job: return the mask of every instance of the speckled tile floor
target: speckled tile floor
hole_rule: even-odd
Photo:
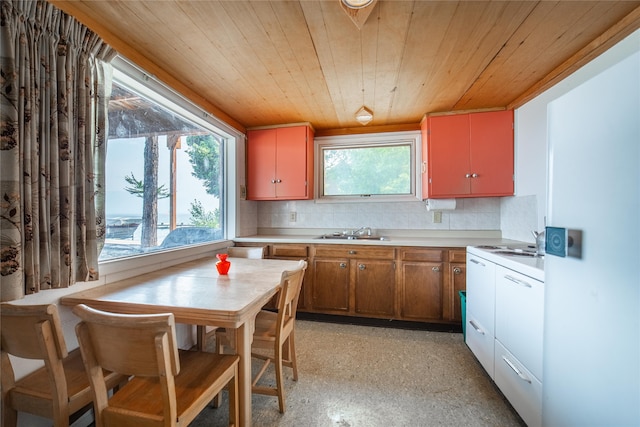
[[[299,320],[296,324],[296,341],[299,369],[299,381],[291,380],[291,370],[285,367],[286,414],[278,413],[277,397],[254,395],[252,402],[254,427],[299,426],[380,427],[401,426],[480,426],[521,427],[525,425],[498,390],[467,348],[460,333],[419,331]],[[206,426],[226,426],[228,421],[228,402],[225,395],[221,408],[206,408],[191,425],[195,427]],[[272,382],[273,372],[266,372],[265,381]]]

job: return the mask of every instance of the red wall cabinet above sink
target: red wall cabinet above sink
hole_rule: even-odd
[[[423,198],[489,197],[500,196],[510,196],[514,194],[514,143],[513,110],[454,115],[428,116],[422,125],[423,153]]]
[[[300,125],[263,129],[249,130],[247,134],[247,200],[282,200],[313,199],[313,131],[311,127],[306,125]]]

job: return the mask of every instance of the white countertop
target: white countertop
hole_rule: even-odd
[[[534,257],[502,254],[496,253],[496,249],[485,249],[472,246],[468,246],[467,249],[468,253],[472,254],[528,276],[540,281],[544,282],[544,257]],[[516,245],[512,246],[508,245],[510,247],[520,247]],[[503,245],[494,245],[498,247]]]
[[[384,234],[384,236],[388,236],[388,240],[364,240],[318,239],[319,234],[309,235],[287,235],[275,234],[267,235],[262,234],[251,236],[234,238],[234,242],[245,243],[283,243],[357,245],[396,246],[444,247],[462,247],[484,245],[504,245],[523,244],[523,242],[493,237],[481,237],[477,236],[469,237],[460,236],[452,237],[445,237],[439,236],[435,237],[423,236],[414,237],[404,236],[396,236]]]

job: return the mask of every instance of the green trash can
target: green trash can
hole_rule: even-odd
[[[466,291],[459,291],[459,294],[461,302],[462,327],[463,337],[466,343]]]

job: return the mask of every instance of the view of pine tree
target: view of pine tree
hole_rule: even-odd
[[[124,188],[127,192],[137,197],[143,198],[144,192],[144,184],[142,180],[136,179],[132,171],[131,175],[124,176],[125,181],[130,185]],[[158,186],[157,191],[157,195],[158,199],[163,199],[169,197],[169,190],[163,185]]]
[[[220,198],[220,185],[221,181],[220,170],[220,150],[221,142],[211,134],[202,135],[189,136],[185,139],[188,147],[187,152],[189,156],[189,160],[193,168],[192,175],[204,182],[207,193]]]

